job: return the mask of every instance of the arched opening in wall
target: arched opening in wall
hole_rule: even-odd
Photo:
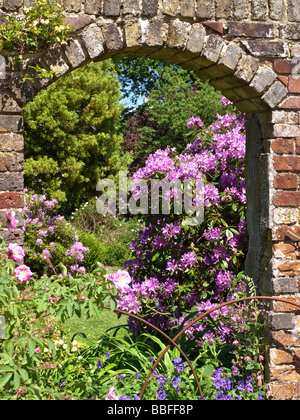
[[[226,300],[230,293],[240,292],[241,283],[238,274],[243,270],[248,250],[246,265],[256,281],[261,278],[261,261],[264,257],[267,267],[269,250],[262,246],[268,223],[268,184],[261,188],[269,163],[264,159],[267,115],[267,107],[257,90],[262,88],[254,83],[257,67],[250,78],[253,86],[246,80],[248,72],[247,61],[237,70],[201,57],[185,59],[178,52],[166,49],[159,53],[166,61],[195,72],[195,78],[186,83],[196,97],[200,87],[194,84],[201,83],[200,104],[205,92],[210,92],[201,118],[195,109],[184,123],[185,137],[174,129],[172,135],[175,143],[181,138],[185,144],[179,152],[171,149],[178,144],[168,144],[168,114],[181,125],[180,110],[162,108],[168,103],[162,92],[152,96],[141,108],[142,123],[148,118],[143,137],[136,130],[143,142],[136,160],[143,162],[140,168],[134,166],[133,171],[146,181],[156,180],[193,179],[200,174],[205,179],[204,189],[206,225],[183,226],[181,214],[147,214],[142,217],[124,213],[121,217],[98,215],[94,197],[92,206],[85,197],[68,220],[81,230],[78,239],[84,245],[80,252],[85,255],[84,248],[88,247],[94,254],[86,253],[87,259],[70,267],[71,273],[82,271],[86,260],[90,269],[94,268],[97,259],[109,266],[118,266],[113,270],[124,268],[130,273],[133,292],[123,296],[121,304],[123,309],[140,312],[155,325],[159,326],[166,331],[173,331],[184,325],[185,320],[194,310],[199,313],[219,301]],[[112,112],[111,105],[117,111],[120,100],[113,102],[112,94],[104,96],[104,104],[97,96],[100,82],[105,84],[100,89],[108,88],[111,93],[117,78],[109,78],[108,62],[103,54],[101,58],[102,67],[92,62],[71,73],[72,79],[69,95],[65,82],[68,77],[61,77],[57,85],[51,84],[51,97],[43,102],[53,110],[48,114],[43,111],[32,126],[40,137],[42,125],[49,119],[49,130],[42,134],[50,139],[45,169],[41,161],[34,167],[48,175],[47,167],[59,171],[62,167],[54,165],[54,150],[62,146],[63,159],[67,159],[81,151],[84,157],[88,155],[87,145],[102,126],[108,129],[98,137],[107,147],[117,145],[120,154],[111,161],[117,165],[129,149],[117,141],[120,131],[118,125],[114,126],[117,113]],[[34,240],[27,246],[48,257],[53,257],[57,249],[53,237],[45,250],[46,236],[44,226],[39,226],[34,219],[29,222],[36,224]],[[232,107],[229,113],[220,102],[222,95],[212,91],[203,83],[208,79],[210,85],[227,95],[241,112],[250,111],[244,118],[235,116]],[[248,220],[251,232],[249,244],[245,235],[246,210],[244,182],[245,166],[248,191]],[[63,175],[61,185],[68,181],[69,173],[73,169],[76,177],[80,169],[71,158]],[[83,88],[81,108],[75,107],[72,114],[65,99],[66,95],[70,104],[75,103],[81,87]],[[158,146],[163,138],[165,143],[162,151],[155,155],[155,150],[149,149],[155,156],[148,160],[146,147]],[[200,328],[190,332],[190,338],[205,336],[212,339],[215,335]],[[67,149],[67,136],[61,133],[61,128],[67,128],[72,139],[74,151]],[[92,99],[87,98],[86,89],[93,79],[97,86]],[[99,108],[108,114],[106,119],[99,118],[99,127],[92,123]],[[169,82],[170,108],[175,95],[177,86]],[[208,111],[215,108],[222,116],[211,122]],[[130,54],[131,58],[145,55],[158,59],[144,49],[136,54]],[[223,323],[221,335],[223,340],[231,328]],[[45,202],[42,198],[43,209],[37,217],[45,220]],[[32,107],[41,112],[42,104],[37,96],[37,105]],[[115,129],[115,143],[108,134],[110,129]],[[44,146],[37,141],[34,146],[39,153]],[[93,158],[97,156],[99,145],[96,140]],[[135,114],[128,119],[128,124],[135,124]],[[122,268],[120,261],[126,256],[127,263]],[[178,91],[188,101],[183,87]],[[96,76],[100,68],[102,72],[101,80]],[[156,112],[157,122],[149,118]],[[95,192],[98,178],[91,187]],[[88,70],[96,77],[86,77]],[[117,283],[118,278],[112,274],[111,279]],[[105,163],[109,173],[110,168],[108,159]],[[134,331],[138,324],[131,323],[131,327]],[[77,125],[72,125],[76,119],[82,121]],[[170,80],[180,73],[171,73]],[[31,119],[34,113],[25,110]],[[69,123],[65,123],[64,117],[70,117]],[[42,181],[45,191],[47,186],[47,181]],[[136,240],[129,246],[128,242],[131,238]],[[245,155],[247,133],[247,157]],[[66,253],[60,249],[60,257]],[[36,206],[36,197],[31,205]],[[86,114],[92,110],[91,118]],[[172,301],[172,312],[168,307]],[[268,84],[261,91],[267,90]],[[81,133],[76,133],[76,126]],[[51,134],[50,127],[56,137]]]
[[[61,213],[74,221],[78,220],[78,209],[83,206],[90,211],[89,199],[92,199],[95,208],[95,187],[100,179],[109,178],[118,184],[118,173],[127,169],[130,175],[145,167],[148,157],[158,150],[175,149],[178,155],[199,155],[198,162],[199,170],[214,190],[210,192],[211,206],[222,201],[227,210],[223,210],[223,225],[210,221],[212,231],[226,231],[226,240],[232,243],[232,252],[238,252],[234,244],[238,239],[238,214],[243,224],[246,216],[244,175],[245,131],[244,118],[231,103],[206,82],[178,65],[147,59],[138,59],[92,62],[64,76],[39,94],[24,110],[25,124],[25,184],[30,191],[58,199]],[[130,86],[131,95],[129,108],[122,115],[119,101],[117,74],[121,82],[121,89],[125,97]],[[125,262],[129,252],[123,252],[122,259],[103,261],[111,265],[120,265]],[[214,244],[220,248],[219,263],[230,256],[222,255],[223,240],[219,237]],[[230,215],[230,207],[226,202],[238,203],[235,216]],[[111,240],[102,227],[101,231],[106,247]],[[133,106],[142,94],[144,101],[139,107]],[[245,254],[245,244],[240,243]],[[122,254],[120,249],[112,253]],[[85,213],[81,208],[79,214]]]
[[[134,81],[135,95],[149,93],[150,86],[157,88],[151,97],[151,105],[143,104],[138,112],[131,116],[121,130],[117,120],[120,116],[117,81],[113,76],[112,62],[105,59],[105,54],[100,54],[101,64],[87,60],[81,63],[86,65],[58,79],[58,90],[53,83],[49,88],[49,97],[44,89],[32,104],[25,107],[25,178],[30,189],[42,193],[47,191],[59,198],[66,198],[66,188],[70,194],[62,208],[68,215],[92,197],[98,180],[112,175],[112,165],[116,182],[118,170],[128,169],[128,152],[134,155],[130,170],[131,174],[144,164],[147,156],[159,148],[176,147],[179,153],[183,153],[188,143],[193,145],[196,125],[187,129],[187,122],[192,117],[199,117],[207,129],[217,114],[227,113],[216,91],[221,91],[234,102],[241,111],[249,111],[248,145],[247,149],[248,193],[249,198],[248,217],[251,226],[249,251],[246,265],[248,273],[257,280],[261,279],[261,259],[268,254],[261,244],[266,231],[261,224],[261,219],[268,226],[268,208],[260,205],[261,201],[268,203],[267,193],[256,189],[267,170],[268,162],[260,163],[264,149],[264,121],[267,104],[260,98],[274,80],[265,65],[260,68],[257,61],[248,56],[243,56],[241,50],[230,43],[218,64],[214,64],[213,52],[206,56],[170,49],[163,49],[153,53],[153,49],[145,47],[114,54],[114,58],[130,55],[127,64],[113,62],[114,70],[118,69],[125,92],[130,79]],[[222,179],[223,188],[232,189],[232,199],[245,196],[245,191],[235,191],[238,182],[233,174],[233,168],[226,168],[229,172],[223,171],[215,185]],[[70,72],[63,55],[54,58],[51,65],[58,69],[58,75]],[[133,59],[148,57],[140,67]],[[233,243],[237,233],[228,231],[229,239]],[[162,58],[168,65],[154,65]],[[227,129],[219,127],[221,139]],[[138,140],[135,145],[129,144],[135,136]],[[86,77],[86,69],[90,70],[91,77]],[[166,96],[160,89],[169,89]],[[253,162],[263,166],[258,168]],[[256,109],[256,118],[252,117]],[[142,87],[147,82],[149,87]],[[106,89],[110,94],[104,95]],[[125,140],[122,144],[122,133]],[[268,80],[263,80],[267,74]],[[268,191],[268,186],[263,190]]]

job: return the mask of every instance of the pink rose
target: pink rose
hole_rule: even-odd
[[[55,305],[58,300],[58,299],[57,297],[52,295],[51,293],[49,296],[49,301],[51,305]]]
[[[19,282],[23,282],[27,283],[29,282],[31,277],[33,274],[28,266],[24,265],[20,265],[22,266],[16,268],[15,270],[15,274]]]
[[[25,257],[25,253],[22,247],[16,244],[10,244],[8,248],[8,255],[10,259],[16,262],[20,262]]]
[[[15,218],[15,211],[6,210],[8,211],[6,212],[7,220],[6,225],[10,232],[11,233],[15,230],[17,226],[19,221],[16,219]]]
[[[108,279],[112,281],[118,290],[122,292],[122,293],[126,293],[129,289],[129,284],[130,284],[132,280],[128,272],[127,271],[117,270],[119,271],[113,273],[108,276]]]
[[[109,390],[108,395],[106,399],[107,400],[118,400],[118,398],[115,394],[115,389],[114,387],[110,387]]]

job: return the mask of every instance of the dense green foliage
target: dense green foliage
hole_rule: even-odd
[[[123,97],[129,97],[133,103],[137,102],[141,95],[147,98],[144,105],[128,112],[124,120],[125,124],[123,150],[133,152],[133,161],[129,168],[133,172],[143,165],[148,155],[159,149],[164,149],[168,147],[176,147],[179,153],[184,151],[187,144],[191,142],[191,134],[185,123],[194,115],[199,116],[207,127],[214,121],[216,113],[224,114],[224,108],[220,103],[221,95],[209,85],[201,81],[193,72],[189,72],[177,66],[146,59],[126,59],[118,62],[117,70],[121,83]]]
[[[93,316],[101,317],[101,307],[116,295],[116,290],[112,287],[108,287],[105,277],[106,272],[100,265],[93,274],[89,273],[85,281],[82,275],[72,277],[44,276],[38,279],[27,267],[28,277],[24,280],[18,277],[15,261],[20,261],[7,248],[1,239],[0,242],[0,317],[5,320],[4,334],[0,336],[0,400],[14,400],[20,398],[41,400],[42,399],[63,399],[62,394],[49,379],[49,375],[53,370],[58,371],[63,368],[65,362],[69,362],[72,356],[81,345],[69,339],[62,331],[61,327],[66,320],[74,316],[91,318]]]
[[[120,96],[119,85],[116,75],[112,72],[110,61],[103,63],[92,63],[62,78],[41,93],[30,103],[24,109],[25,131],[25,182],[27,187],[37,193],[45,193],[64,202],[62,206],[64,214],[68,214],[85,201],[95,195],[97,182],[101,179],[114,176],[121,168],[126,168],[129,162],[129,156],[121,152],[122,137],[119,133],[119,124],[122,107],[119,103]]]
[[[26,51],[37,50],[51,45],[60,44],[69,39],[68,32],[70,28],[68,25],[63,25],[64,16],[61,2],[54,2],[50,0],[36,0],[33,7],[24,9],[25,14],[22,20],[14,14],[9,14],[3,18],[7,21],[0,26],[0,49],[16,50],[21,53]]]
[[[70,219],[73,225],[76,229],[80,240],[89,250],[85,256],[84,265],[87,269],[93,269],[98,261],[107,266],[122,266],[131,256],[131,251],[129,245],[139,231],[143,229],[143,221],[137,217],[126,217],[111,215],[102,215],[97,212],[96,205],[96,200],[92,199],[85,203],[76,211],[72,214]]]

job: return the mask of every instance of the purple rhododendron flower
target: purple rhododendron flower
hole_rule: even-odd
[[[158,150],[147,158],[145,165],[133,174],[132,180],[142,180],[150,187],[153,180],[167,180],[170,183],[170,189],[166,198],[170,199],[170,214],[149,215],[145,229],[139,232],[130,246],[132,252],[132,259],[124,264],[132,280],[127,291],[121,294],[117,303],[119,308],[139,314],[165,332],[176,326],[185,326],[185,317],[195,305],[200,312],[227,300],[232,291],[235,276],[241,270],[247,243],[247,227],[244,220],[239,219],[245,210],[246,194],[245,194],[245,152],[246,152],[245,121],[244,115],[226,114],[216,116],[216,121],[208,127],[204,127],[200,117],[194,117],[189,120],[188,127],[192,128],[195,141],[189,144],[185,152],[178,153],[175,147]],[[186,215],[175,212],[175,206],[183,191],[175,188],[172,182],[179,183],[183,187],[187,181],[189,185],[194,185],[197,179],[204,180],[204,225],[198,226],[193,230],[186,226]],[[197,333],[206,330],[199,343],[199,345],[203,339],[211,343],[216,335],[224,342],[239,328],[242,328],[242,322],[232,315],[229,321],[221,320],[221,316],[229,316],[225,311],[213,312],[212,316],[220,323],[217,331],[211,331],[203,324],[191,327],[186,332],[189,339],[194,339]],[[130,325],[138,333],[142,327],[132,319]],[[195,207],[197,192],[191,191],[191,201]],[[164,315],[170,312],[170,299],[173,299],[172,317]],[[138,199],[141,193],[141,187],[135,189],[135,198]],[[225,99],[222,100],[225,107],[230,103]],[[210,302],[201,296],[211,296]],[[235,322],[241,327],[237,327],[232,324]],[[243,280],[238,287],[242,287]]]

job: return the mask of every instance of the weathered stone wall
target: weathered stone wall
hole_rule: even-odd
[[[5,76],[0,82],[0,188],[0,216],[4,217],[6,209],[15,209],[20,217],[20,228],[12,239],[4,229],[5,239],[22,242],[23,167],[22,107],[51,81],[22,82],[24,74],[30,71],[29,66],[36,64],[56,72],[57,78],[92,60],[104,60],[110,57],[143,56],[178,64],[187,69],[192,70],[234,102],[239,109],[247,113],[247,174],[248,220],[250,236],[247,272],[255,278],[262,294],[287,297],[290,301],[300,302],[300,257],[299,253],[300,233],[299,213],[300,193],[300,77],[300,0],[91,0],[64,0],[65,22],[74,28],[71,41],[66,45],[23,57],[22,63],[16,64],[12,53],[3,51],[6,63]],[[300,399],[300,316],[291,305],[275,303],[270,318],[269,376],[275,392],[283,399]],[[23,7],[31,7],[33,0],[0,0],[0,23],[6,14],[15,13],[21,16]]]

